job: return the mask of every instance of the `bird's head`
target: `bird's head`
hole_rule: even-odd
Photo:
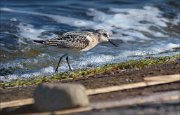
[[[109,37],[110,39],[108,32],[106,30],[102,29],[99,29],[95,31],[98,36],[99,43],[100,42],[108,42],[117,47],[117,45],[111,41],[110,41]]]

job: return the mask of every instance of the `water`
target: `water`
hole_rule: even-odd
[[[70,57],[70,62],[73,69],[91,68],[104,65],[104,64],[121,62],[133,59],[141,59],[150,56],[156,57],[179,54],[180,52],[180,1],[178,0],[117,0],[50,0],[52,1],[44,0],[32,0],[28,1],[22,0],[1,0],[0,9],[0,81],[9,81],[15,79],[22,79],[42,75],[48,76],[54,74],[54,66],[56,66],[59,58],[62,54],[54,51],[50,51],[47,47],[39,46],[31,41],[35,40],[46,39],[51,39],[57,35],[67,31],[79,31],[97,29],[106,29],[110,34],[111,38],[120,47],[115,47],[107,43],[102,43],[90,51],[82,54],[79,56],[74,56]],[[64,60],[60,68],[60,72],[68,71],[68,67]]]

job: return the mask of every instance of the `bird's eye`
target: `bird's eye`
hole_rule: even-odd
[[[105,37],[108,37],[107,33],[103,33],[104,38]]]

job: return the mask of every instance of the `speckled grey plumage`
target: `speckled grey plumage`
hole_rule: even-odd
[[[44,45],[53,46],[58,46],[56,47],[61,48],[76,49],[81,50],[88,46],[90,42],[88,38],[87,40],[87,37],[92,37],[93,35],[93,33],[91,32],[68,32],[66,33],[62,34],[64,35],[59,36],[54,39],[48,40],[43,42]]]

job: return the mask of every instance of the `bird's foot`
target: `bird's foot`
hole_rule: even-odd
[[[55,71],[55,73],[58,73],[58,68],[56,68]]]

